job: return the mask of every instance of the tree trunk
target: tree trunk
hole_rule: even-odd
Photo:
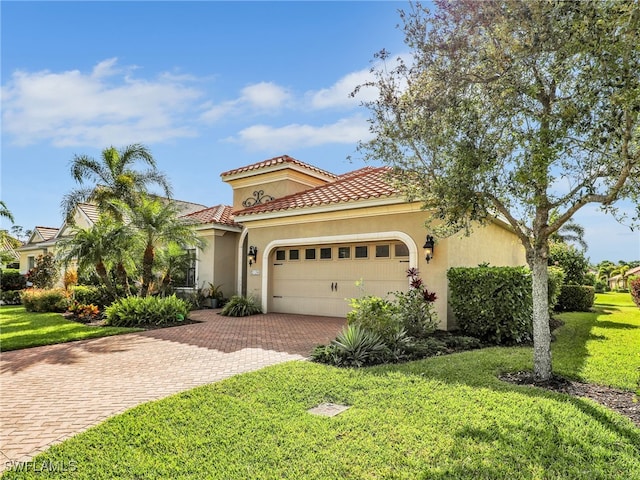
[[[96,267],[96,272],[102,281],[106,288],[109,293],[115,298],[117,298],[115,290],[113,286],[106,267],[102,261],[101,261],[96,264],[95,269]]]
[[[117,266],[117,274],[119,281],[123,287],[125,296],[130,296],[131,292],[129,283],[128,278],[128,274],[122,262],[119,262]]]
[[[544,251],[536,249],[531,260],[532,275],[533,321],[534,363],[534,376],[536,381],[543,382],[550,380],[552,371],[551,354],[551,336],[549,322],[548,283],[547,257]]]
[[[143,258],[143,273],[142,271],[143,278],[141,292],[141,296],[145,298],[148,294],[153,277],[153,266],[155,254],[153,246],[148,245],[145,250]]]

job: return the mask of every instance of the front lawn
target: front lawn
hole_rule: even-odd
[[[591,313],[579,312],[571,312],[557,315],[566,324],[556,332],[557,340],[553,345],[554,371],[561,375],[587,382],[621,388],[627,390],[633,390],[639,387],[638,382],[640,375],[640,310],[633,302],[629,293],[605,293],[596,295],[595,312]]]
[[[59,313],[34,313],[28,312],[21,306],[2,306],[0,310],[0,350],[6,351],[38,346],[61,343],[76,340],[99,337],[138,331],[140,329],[110,327],[87,326],[77,322],[67,320]]]
[[[591,401],[499,381],[497,374],[532,369],[532,348],[500,348],[495,347],[408,363],[356,370],[336,368],[307,362],[292,362],[235,377],[134,408],[56,446],[36,458],[34,466],[72,467],[74,472],[58,473],[46,471],[6,472],[4,478],[61,478],[105,479],[118,478],[224,479],[265,478],[319,479],[351,478],[522,479],[582,478],[597,479],[640,478],[640,430],[627,419]],[[608,295],[600,313],[569,315],[554,347],[555,371],[589,382],[606,374],[609,385],[630,389],[627,373],[617,375],[618,362],[605,358],[620,355],[630,362],[624,372],[631,372],[639,359],[620,345],[637,335],[635,311],[630,315]],[[323,401],[351,405],[350,409],[335,418],[316,417],[305,411]],[[592,335],[577,334],[587,328],[582,322],[591,322]]]

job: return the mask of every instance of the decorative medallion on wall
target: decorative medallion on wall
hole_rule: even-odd
[[[257,205],[263,204],[275,200],[275,198],[271,196],[264,193],[264,190],[253,191],[253,198],[248,198],[243,201],[242,204],[245,207],[251,207]]]

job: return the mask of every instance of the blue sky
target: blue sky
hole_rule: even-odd
[[[364,166],[355,151],[357,140],[368,138],[367,112],[359,103],[372,93],[364,91],[358,100],[348,96],[355,86],[367,80],[374,53],[384,48],[395,54],[406,53],[397,10],[409,4],[402,2],[19,2],[1,1],[2,161],[1,196],[15,216],[17,224],[27,228],[61,225],[60,199],[75,186],[67,166],[76,153],[99,157],[102,148],[140,142],[149,146],[161,170],[170,177],[176,198],[209,205],[231,202],[231,189],[219,179],[220,172],[283,154],[287,154],[338,174]],[[591,261],[640,259],[640,235],[592,209],[580,213],[576,219],[586,227]]]

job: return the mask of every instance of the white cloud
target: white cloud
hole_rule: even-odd
[[[352,98],[351,94],[358,86],[374,80],[373,76],[370,71],[367,69],[350,73],[340,79],[333,85],[329,88],[320,90],[315,92],[309,92],[308,95],[310,97],[311,105],[314,109],[320,109],[338,107],[353,107],[358,106],[361,102],[374,100],[377,95],[377,89],[372,87],[362,87],[356,96]]]
[[[151,143],[175,138],[193,136],[197,133],[180,117],[181,113],[192,108],[194,102],[202,93],[168,75],[162,75],[155,79],[147,80],[134,78],[131,74],[134,67],[118,68],[117,59],[113,58],[98,63],[89,74],[74,70],[58,73],[47,71],[34,72],[16,71],[2,88],[3,119],[3,130],[12,137],[13,142],[19,145],[26,145],[40,141],[49,141],[56,146],[96,145],[101,146],[113,144],[119,145],[135,142]]]
[[[292,96],[288,90],[271,82],[262,82],[250,85],[242,89],[238,98],[233,100],[227,101],[207,108],[201,117],[205,121],[210,122],[214,122],[225,116],[238,116],[242,114],[248,114],[252,115],[277,111],[288,104],[291,100]]]
[[[367,121],[359,116],[349,118],[343,118],[334,123],[320,126],[292,124],[281,127],[273,127],[266,125],[256,125],[246,128],[239,132],[238,136],[229,140],[243,145],[250,150],[277,150],[281,151],[304,147],[317,146],[328,144],[348,144],[371,138]]]

